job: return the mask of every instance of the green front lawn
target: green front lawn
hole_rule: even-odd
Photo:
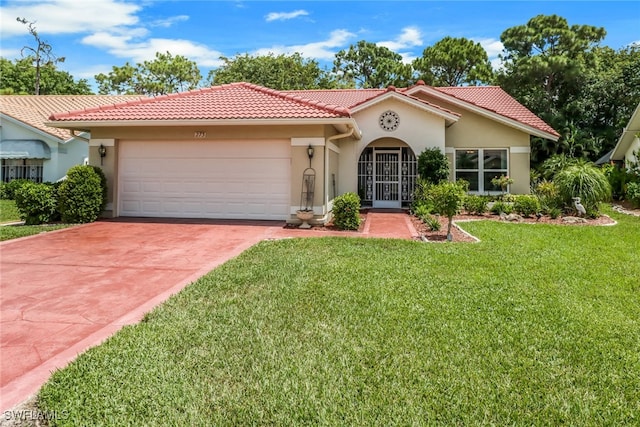
[[[15,201],[11,200],[0,199],[0,224],[10,222],[16,222],[20,221],[20,216],[18,211],[16,207]]]
[[[9,240],[38,234],[66,228],[73,226],[73,224],[45,224],[41,225],[32,225],[28,226],[24,225],[20,225],[0,226],[0,241]]]
[[[28,226],[22,225],[0,226],[0,241],[3,241],[33,235],[65,228],[72,226],[72,224],[44,224],[42,225],[36,225]],[[20,217],[15,204],[15,201],[11,200],[4,200],[0,199],[0,224],[20,221]]]
[[[147,315],[143,323],[125,328],[102,345],[86,352],[67,368],[55,373],[39,394],[41,410],[65,414],[57,422],[62,425],[556,425],[639,425],[640,415],[640,218],[611,214],[621,223],[612,227],[597,227],[509,224],[488,221],[463,224],[465,228],[483,241],[476,244],[429,244],[407,241],[346,238],[293,239],[263,242],[205,276]]]

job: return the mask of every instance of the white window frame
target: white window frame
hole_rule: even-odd
[[[485,172],[495,172],[496,176],[505,175],[509,176],[510,150],[507,148],[502,147],[488,148],[489,147],[481,148],[458,148],[454,149],[453,157],[454,169],[454,177],[457,182],[458,178],[458,172],[472,172],[477,173],[478,179],[478,190],[470,190],[469,193],[474,194],[501,194],[501,190],[484,190],[484,176]],[[506,169],[484,169],[484,154],[485,150],[496,151],[504,151],[506,154]],[[478,151],[478,169],[458,169],[457,164],[457,153],[460,151]],[[510,185],[506,190],[510,192]]]

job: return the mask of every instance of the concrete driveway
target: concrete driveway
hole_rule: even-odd
[[[281,222],[185,221],[160,222],[102,221],[68,229],[0,243],[1,312],[0,343],[1,348],[0,375],[0,406],[3,412],[19,403],[38,390],[54,370],[64,366],[87,348],[99,343],[125,325],[139,321],[142,315],[194,280],[263,239],[283,230]]]

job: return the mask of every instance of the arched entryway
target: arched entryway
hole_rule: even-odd
[[[361,153],[358,163],[358,192],[363,206],[369,206],[377,208],[399,208],[410,204],[417,174],[417,164],[415,155],[412,149],[404,143],[389,143],[379,142],[370,144]]]

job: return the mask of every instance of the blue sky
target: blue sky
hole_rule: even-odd
[[[219,56],[232,57],[239,53],[259,54],[300,52],[303,56],[315,59],[330,68],[335,53],[362,39],[384,45],[401,54],[407,62],[421,55],[423,50],[446,36],[465,37],[481,43],[495,64],[501,50],[500,35],[506,28],[524,24],[537,14],[557,14],[567,19],[570,25],[583,24],[605,27],[608,33],[603,44],[618,49],[640,40],[640,1],[546,1],[542,2],[526,1],[474,2],[452,1],[260,1],[120,0],[0,0],[1,37],[0,56],[11,59],[20,57],[20,48],[35,43],[24,25],[15,21],[18,16],[34,22],[41,38],[53,46],[55,54],[67,60],[58,66],[78,78],[86,78],[94,85],[93,76],[101,72],[108,73],[112,67],[152,59],[156,51],[184,55],[197,63],[203,75],[220,64]]]

